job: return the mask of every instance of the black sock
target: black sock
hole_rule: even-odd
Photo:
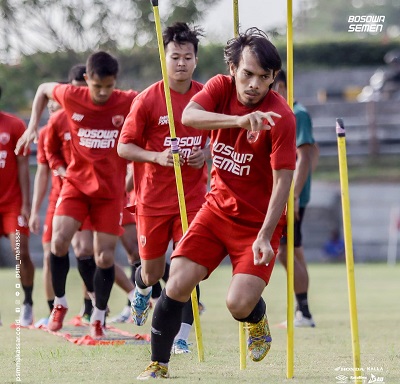
[[[47,301],[50,311],[51,313],[54,307],[54,298],[53,300],[49,300]]]
[[[257,323],[262,319],[265,314],[266,310],[266,306],[265,302],[262,297],[261,297],[259,301],[256,305],[253,310],[249,315],[249,316],[243,319],[236,319],[237,321],[244,322],[253,323]]]
[[[133,283],[134,285],[135,283],[135,276],[137,268],[141,265],[141,261],[139,260],[135,262],[131,265],[131,276],[130,278]]]
[[[96,304],[96,307],[101,310],[106,310],[112,287],[114,283],[115,275],[115,270],[114,266],[104,269],[97,267],[95,272],[94,279],[94,288]]]
[[[56,297],[61,297],[65,296],[65,290],[67,275],[68,274],[70,265],[68,253],[60,258],[52,253],[50,253],[50,264],[52,277],[52,281],[54,292]]]
[[[182,310],[185,304],[181,302],[172,299],[167,296],[164,289],[155,307],[152,319],[151,336],[151,348],[152,352],[151,357],[151,361],[157,361],[161,363],[168,363],[170,359],[171,351],[174,339],[180,328],[182,315]]]
[[[24,299],[23,304],[27,304],[31,305],[33,304],[32,297],[33,286],[26,286],[22,285],[22,286],[24,293]]]
[[[157,283],[153,285],[151,295],[152,298],[159,298],[161,296],[162,288],[160,282],[157,282]]]
[[[85,298],[84,301],[84,314],[91,316],[91,315],[93,308],[92,300],[90,298],[88,299]]]
[[[96,265],[93,256],[83,256],[85,257],[81,257],[77,258],[77,267],[81,277],[85,285],[88,292],[94,292],[94,274],[96,270]]]
[[[311,318],[312,316],[309,310],[308,303],[308,296],[307,292],[302,293],[296,294],[296,297],[298,308],[302,313],[305,318]]]
[[[136,269],[135,276],[135,282],[136,286],[140,288],[141,289],[145,289],[149,287],[143,282],[141,275],[141,271],[142,267],[140,266]]]

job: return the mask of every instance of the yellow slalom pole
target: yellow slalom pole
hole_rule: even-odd
[[[171,140],[171,147],[173,156],[175,176],[182,226],[183,234],[188,230],[188,223],[184,193],[179,156],[179,146],[176,136],[171,98],[168,77],[167,73],[164,46],[162,36],[161,25],[158,7],[158,0],[151,0],[155,19],[157,38],[162,74],[164,85],[164,89],[167,108]],[[196,289],[194,289],[191,294],[191,298],[194,318],[194,325],[196,337],[198,354],[198,358],[200,362],[204,362],[204,352],[198,306],[198,301]]]
[[[339,118],[336,121],[336,127],[338,150],[341,191],[342,209],[345,247],[348,290],[352,343],[354,375],[356,377],[355,382],[362,383],[361,374],[360,349],[359,343],[358,326],[357,312],[354,267],[354,262],[352,240],[352,235],[350,211],[349,192],[348,184],[347,161],[346,149],[345,130],[343,120]]]
[[[246,340],[247,336],[245,327],[243,322],[239,322],[239,342],[240,364],[240,370],[246,369],[246,359],[247,347]],[[239,34],[239,0],[233,0],[233,19],[234,35],[236,38]]]
[[[287,220],[287,378],[293,378],[294,368],[294,184],[292,183],[288,199]],[[289,106],[293,109],[294,96],[293,87],[293,45],[292,0],[287,0],[287,86],[287,99]]]

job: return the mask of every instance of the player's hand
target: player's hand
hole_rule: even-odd
[[[30,144],[33,142],[37,142],[38,138],[38,134],[37,130],[29,130],[27,129],[19,139],[17,142],[16,146],[15,151],[14,151],[16,155],[20,155],[22,150],[22,153],[25,157],[28,153]]]
[[[205,160],[205,156],[203,152],[200,148],[195,146],[192,150],[187,160],[187,164],[192,167],[196,169],[199,169],[203,167]]]
[[[282,116],[274,112],[267,112],[255,111],[251,113],[240,117],[239,118],[239,125],[244,128],[250,131],[254,131],[269,130],[276,125],[273,118],[277,119]]]
[[[254,265],[268,265],[270,261],[274,258],[275,255],[269,240],[261,237],[257,237],[252,246],[254,261]]]
[[[40,228],[40,217],[38,213],[33,213],[35,214],[31,214],[31,216],[29,220],[29,227],[31,232],[35,234],[39,234]]]
[[[174,165],[173,155],[171,150],[172,149],[168,148],[162,152],[159,152],[157,156],[157,163],[162,166],[173,167]],[[182,166],[184,162],[184,159],[180,153],[179,155],[179,159],[181,167]]]

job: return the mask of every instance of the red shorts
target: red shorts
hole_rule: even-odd
[[[75,188],[72,184],[65,180],[62,187],[61,193],[56,205],[55,215],[60,216],[69,216],[82,223],[89,217],[92,228],[94,231],[112,234],[118,236],[124,232],[121,226],[122,220],[123,197],[112,199],[95,198],[87,195]]]
[[[29,228],[28,224],[24,218],[20,213],[20,208],[11,207],[9,211],[5,212],[0,212],[0,236],[6,236],[12,233],[16,233],[17,230],[22,234],[29,236]]]
[[[138,241],[140,258],[146,260],[150,260],[158,258],[162,256],[166,253],[170,240],[173,240],[174,243],[178,242],[182,237],[182,227],[180,215],[146,216],[136,214],[137,230],[137,237]],[[188,224],[192,221],[196,214],[196,212],[187,212]]]
[[[135,214],[125,207],[123,210],[122,223],[123,228],[124,226],[132,224],[136,224],[136,219]]]
[[[52,200],[49,200],[49,202],[46,214],[44,228],[43,226],[42,243],[49,243],[51,242],[52,232],[52,223],[55,210],[56,206],[56,201]],[[88,215],[79,229],[80,230],[93,230],[90,220],[91,219]]]
[[[230,218],[217,215],[205,204],[200,210],[190,226],[189,230],[178,245],[170,258],[183,256],[207,268],[208,272],[207,278],[214,271],[228,254],[232,263],[233,275],[240,273],[253,275],[261,278],[268,284],[273,268],[275,261],[275,256],[269,265],[254,265],[252,246],[262,225],[260,224],[249,225],[249,224],[235,222]],[[283,226],[278,225],[271,240],[271,245],[276,255],[282,234]]]

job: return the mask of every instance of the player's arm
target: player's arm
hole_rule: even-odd
[[[146,162],[158,164],[162,166],[173,166],[173,158],[172,153],[170,147],[161,152],[153,151],[146,150],[135,144],[131,143],[125,143],[119,142],[117,149],[119,156],[128,160],[138,162]],[[180,161],[182,166],[184,160],[182,156],[180,156]]]
[[[131,166],[127,166],[127,172],[125,180],[125,189],[128,193],[132,191],[134,187],[133,178],[133,167]]]
[[[18,178],[22,196],[22,200],[21,215],[25,218],[27,223],[28,223],[30,215],[30,186],[29,179],[30,181],[29,168],[29,156],[17,156]]]
[[[266,130],[270,129],[271,126],[275,126],[274,118],[280,118],[281,116],[274,112],[267,112],[255,111],[249,114],[243,116],[229,115],[206,111],[203,107],[194,101],[190,101],[184,110],[182,116],[182,123],[185,125],[204,130],[210,130],[234,128],[242,128],[253,131]]]
[[[29,225],[30,229],[33,233],[38,234],[40,229],[40,221],[39,214],[40,208],[42,204],[47,191],[48,183],[50,179],[51,171],[48,165],[44,163],[38,163],[34,181],[34,186],[32,202],[32,207],[29,221]]]
[[[53,98],[52,94],[54,87],[59,83],[54,82],[42,83],[38,88],[34,98],[32,106],[32,110],[30,120],[27,128],[24,133],[19,139],[16,145],[15,153],[18,155],[23,147],[23,153],[25,156],[28,152],[29,146],[34,140],[37,141],[38,137],[38,128],[41,116],[43,112],[47,105],[48,100]]]
[[[62,152],[62,142],[56,130],[52,124],[48,124],[48,134],[45,143],[44,147],[47,160],[49,164],[50,168],[57,172],[58,176],[62,178],[66,176],[66,168],[67,166],[66,161]]]
[[[274,253],[270,243],[273,234],[285,208],[288,198],[294,170],[282,169],[280,170],[273,170],[273,187],[270,201],[265,219],[255,241],[252,246],[253,250],[254,260],[254,265],[261,265],[268,264],[274,256]]]

